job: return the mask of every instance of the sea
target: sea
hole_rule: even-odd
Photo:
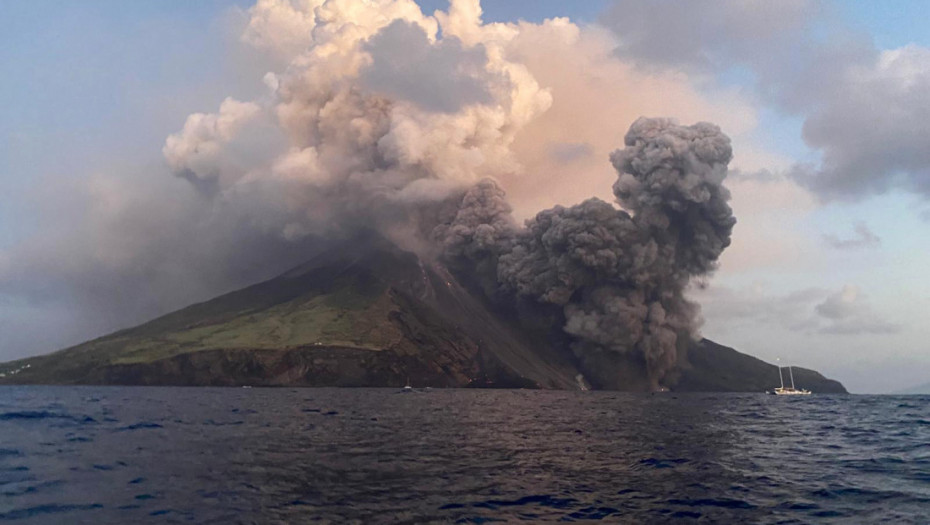
[[[573,522],[636,523],[929,523],[930,515],[930,396],[823,395],[780,397],[757,394],[647,394],[513,390],[446,390],[126,387],[7,387],[0,387],[0,522],[32,524],[241,523],[414,523]]]

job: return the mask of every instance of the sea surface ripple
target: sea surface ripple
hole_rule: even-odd
[[[651,523],[924,523],[930,513],[930,397],[829,395],[789,398],[751,394],[637,394],[511,390],[431,390],[404,394],[390,389],[257,389],[77,387],[0,387],[0,522],[27,523],[415,523],[564,522]]]

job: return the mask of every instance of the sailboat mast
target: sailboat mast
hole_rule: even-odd
[[[789,373],[791,381],[791,387],[793,391],[795,388],[793,377],[792,367],[789,364]]]
[[[782,371],[782,368],[779,364],[778,368],[780,381],[781,387],[783,390],[784,386]]]

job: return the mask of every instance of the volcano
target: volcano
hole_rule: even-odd
[[[325,386],[358,387],[414,386],[568,389],[589,388],[634,391],[650,390],[644,363],[617,355],[599,364],[596,370],[582,370],[559,327],[529,305],[524,309],[503,308],[440,263],[428,261],[375,235],[325,247],[307,262],[275,278],[160,317],[147,323],[50,354],[0,365],[0,383],[240,386]],[[704,339],[689,346],[666,387],[681,391],[764,391],[777,381],[777,367]],[[842,385],[808,369],[794,368],[797,383],[816,392],[846,392]]]

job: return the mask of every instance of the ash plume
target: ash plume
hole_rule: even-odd
[[[612,187],[618,203],[635,214],[637,224],[649,231],[660,246],[674,248],[674,266],[688,276],[702,275],[714,270],[721,252],[730,244],[731,231],[736,221],[727,202],[730,197],[729,191],[722,185],[732,153],[730,141],[714,124],[700,123],[690,126],[679,126],[667,119],[651,119],[639,118],[631,127],[625,138],[626,148],[613,153],[610,160],[621,175]]]
[[[485,178],[514,172],[518,166],[509,147],[516,133],[551,104],[551,95],[518,65],[499,51],[504,42],[492,34],[471,42],[471,32],[483,29],[477,2],[457,0],[444,17],[441,35],[436,17],[425,16],[411,0],[385,0],[363,3],[345,0],[311,1],[307,7],[314,17],[294,17],[292,22],[304,21],[305,48],[295,51],[295,42],[288,43],[290,66],[282,73],[270,73],[264,78],[271,93],[263,100],[248,103],[227,99],[216,115],[191,115],[182,130],[167,139],[163,152],[174,174],[210,191],[208,197],[220,201],[245,198],[252,202],[271,191],[285,196],[278,200],[265,199],[280,222],[276,226],[285,237],[296,240],[309,235],[349,235],[360,229],[375,228],[395,236],[410,236],[409,225],[424,215],[424,208],[435,208]],[[271,29],[278,26],[273,15],[299,9],[284,0],[271,0],[255,5],[253,21],[244,36],[257,45],[276,47],[278,43]],[[263,143],[253,154],[243,144]],[[418,240],[406,238],[403,243],[417,244]]]
[[[454,260],[464,258],[475,262],[497,257],[502,253],[510,249],[517,226],[512,216],[512,208],[506,199],[506,194],[493,179],[484,179],[464,193],[452,215],[433,229],[432,238],[441,243],[442,252],[447,259]]]
[[[445,257],[452,260],[467,258],[487,268],[487,258],[496,256],[497,279],[504,296],[528,298],[562,308],[565,333],[572,337],[574,352],[583,365],[590,356],[612,352],[642,358],[655,388],[678,361],[678,349],[696,334],[699,308],[684,298],[684,291],[690,280],[711,274],[723,250],[728,246],[735,221],[728,203],[729,193],[722,185],[732,153],[729,140],[715,125],[704,123],[683,127],[670,120],[641,118],[632,125],[625,139],[625,147],[610,156],[619,176],[612,189],[622,210],[595,197],[573,207],[557,207],[540,212],[521,229],[512,228],[506,218],[506,205],[501,203],[502,193],[488,181],[462,198],[456,220],[433,231],[444,236]]]
[[[552,99],[518,63],[510,62],[500,50],[512,34],[481,24],[475,2],[453,1],[448,15],[438,16],[444,32],[437,32],[436,20],[412,11],[399,11],[393,20],[382,16],[384,6],[360,7],[352,12],[353,32],[343,32],[341,2],[333,0],[318,7],[311,47],[296,57],[285,74],[268,79],[275,96],[266,107],[227,101],[216,117],[192,116],[183,130],[166,142],[165,153],[179,177],[213,188],[213,199],[252,193],[270,184],[285,190],[283,235],[296,240],[307,234],[329,237],[373,229],[429,259],[439,254],[442,262],[480,287],[490,299],[507,303],[529,300],[560,311],[562,327],[582,368],[592,369],[617,354],[641,360],[655,388],[678,361],[678,350],[696,333],[698,308],[682,296],[690,279],[709,274],[729,240],[734,221],[722,183],[732,154],[729,139],[713,124],[680,126],[667,119],[639,119],[631,126],[622,149],[609,156],[619,175],[613,187],[617,205],[593,198],[575,206],[546,209],[519,228],[504,192],[494,180],[517,169],[510,147],[517,132],[548,107]],[[285,142],[269,161],[237,155],[235,137],[276,120]],[[407,2],[386,2],[400,8]],[[436,62],[444,67],[421,67]]]
[[[63,226],[9,257],[0,252],[0,296],[70,298],[66,308],[98,321],[82,338],[117,329],[264,279],[304,262],[310,253],[371,230],[479,285],[489,299],[517,309],[529,304],[545,313],[533,326],[559,325],[582,367],[589,371],[618,356],[640,360],[657,387],[678,361],[678,351],[697,330],[698,309],[682,297],[689,280],[709,275],[728,242],[734,222],[722,183],[731,154],[729,140],[713,125],[680,126],[663,119],[640,119],[631,126],[623,148],[609,156],[618,174],[614,187],[615,204],[596,199],[542,211],[520,226],[511,207],[516,202],[520,216],[556,201],[578,202],[597,191],[587,158],[604,158],[613,146],[605,143],[632,119],[632,104],[655,112],[660,107],[689,119],[713,109],[690,90],[655,78],[646,83],[612,57],[613,41],[561,18],[534,23],[483,23],[479,0],[452,0],[447,10],[425,15],[414,0],[260,0],[250,10],[242,41],[272,56],[263,94],[250,101],[224,100],[215,113],[194,113],[165,141],[162,153],[169,173],[137,175],[144,183],[113,183],[106,177],[89,186],[87,210],[61,216]],[[591,85],[577,78],[601,78]]]

